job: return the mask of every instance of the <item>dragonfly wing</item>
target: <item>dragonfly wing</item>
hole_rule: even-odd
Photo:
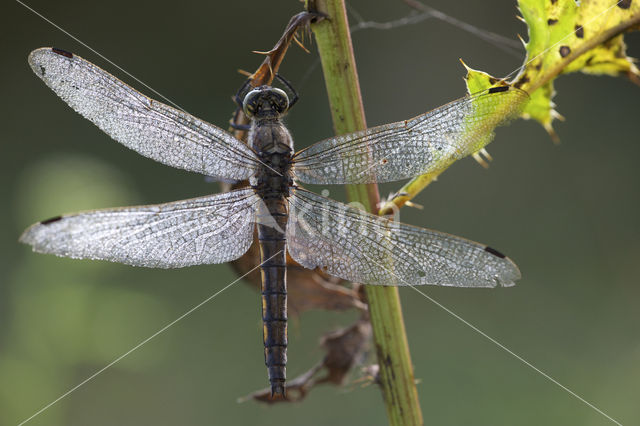
[[[236,259],[247,251],[253,240],[256,206],[261,199],[249,188],[210,196],[162,204],[99,210],[61,216],[38,223],[27,229],[20,238],[21,242],[31,245],[34,251],[73,258],[107,260],[137,266],[165,268],[175,268],[193,265],[221,263]]]
[[[290,199],[290,213],[287,235],[288,250],[293,259],[305,267],[312,269],[318,267],[330,274],[351,281],[375,285],[422,285],[426,284],[462,287],[479,287],[512,286],[521,276],[517,266],[508,258],[487,246],[448,234],[395,222],[320,196],[302,189],[295,189]]]
[[[77,112],[92,122],[115,140],[149,158],[171,166],[223,179],[243,180],[253,176],[259,164],[257,157],[251,149],[225,131],[184,112],[147,97],[105,71],[80,57],[57,49],[41,48],[30,53],[28,61],[34,72],[59,96]]]
[[[493,128],[516,116],[528,98],[527,92],[514,88],[505,86],[491,89],[464,97],[409,120],[384,125],[349,134],[338,136],[321,141],[297,153],[294,158],[294,174],[300,182],[315,184],[352,184],[394,181],[409,178],[448,167],[452,162],[482,149],[493,138]]]

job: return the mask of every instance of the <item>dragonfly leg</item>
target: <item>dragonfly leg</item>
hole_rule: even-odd
[[[238,124],[232,121],[230,121],[230,127],[234,129],[235,130],[247,131],[250,130],[251,126],[250,124]]]
[[[234,97],[234,101],[238,106],[238,107],[242,109],[243,107],[243,102],[245,97],[249,91],[253,88],[251,85],[251,79],[247,79],[240,88],[237,92]]]
[[[276,73],[275,77],[279,81],[291,92],[292,97],[289,103],[289,109],[291,109],[299,99],[299,96],[297,92],[291,83],[286,79],[279,74]]]

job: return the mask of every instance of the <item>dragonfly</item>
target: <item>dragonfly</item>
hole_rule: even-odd
[[[248,186],[228,192],[161,204],[95,210],[57,216],[30,226],[19,239],[32,247],[33,251],[80,259],[97,259],[150,268],[178,268],[192,265],[224,263],[239,258],[250,248],[256,229],[260,247],[261,293],[264,353],[272,395],[285,395],[287,352],[287,253],[304,268],[319,268],[332,276],[368,285],[409,286],[426,284],[459,287],[512,286],[522,276],[514,261],[489,246],[441,232],[420,228],[378,216],[303,189],[299,184],[358,184],[396,181],[437,170],[441,163],[477,152],[471,130],[489,123],[495,106],[516,105],[528,99],[527,93],[509,86],[496,87],[460,99],[409,120],[374,127],[354,133],[331,137],[294,153],[292,138],[282,119],[293,103],[285,90],[267,85],[249,89],[242,99],[242,108],[251,121],[247,145],[222,129],[185,112],[149,98],[102,69],[79,56],[57,48],[40,48],[30,53],[28,61],[34,72],[68,105],[124,146],[163,164],[228,181],[249,181]]]

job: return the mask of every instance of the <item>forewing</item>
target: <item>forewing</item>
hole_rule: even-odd
[[[490,247],[448,234],[398,223],[348,206],[301,189],[295,189],[290,198],[290,216],[287,231],[288,250],[293,259],[305,267],[312,269],[318,267],[330,274],[350,281],[375,285],[422,285],[426,284],[462,287],[480,287],[511,286],[521,277],[518,268],[511,260]]]
[[[61,216],[33,225],[22,234],[20,241],[32,246],[34,251],[73,258],[105,260],[137,266],[165,268],[174,268],[202,264],[222,263],[236,259],[246,252],[252,243],[257,203],[261,199],[249,188],[210,196],[162,204],[99,210]]]
[[[117,141],[145,156],[171,166],[223,179],[243,180],[253,176],[259,164],[257,157],[251,149],[223,130],[193,116],[147,97],[105,71],[78,56],[52,48],[40,48],[30,53],[28,61],[34,72],[59,96],[75,110]]]
[[[528,98],[527,92],[506,86],[492,89],[464,97],[409,120],[384,125],[345,135],[338,136],[321,141],[297,153],[294,158],[294,174],[299,181],[314,184],[353,184],[395,181],[446,168],[454,161],[480,150],[492,139],[494,128],[517,115]]]

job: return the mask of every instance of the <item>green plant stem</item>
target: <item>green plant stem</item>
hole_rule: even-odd
[[[380,371],[380,381],[390,425],[423,425],[423,423],[404,324],[398,290],[394,287],[366,286],[366,292],[375,345]],[[342,0],[309,0],[308,7],[328,15],[327,19],[312,26],[321,59],[336,135],[365,129],[366,125],[359,84],[344,4]],[[368,185],[347,185],[347,193],[350,201],[357,201],[366,207],[369,212],[377,212],[379,196],[376,184]]]

